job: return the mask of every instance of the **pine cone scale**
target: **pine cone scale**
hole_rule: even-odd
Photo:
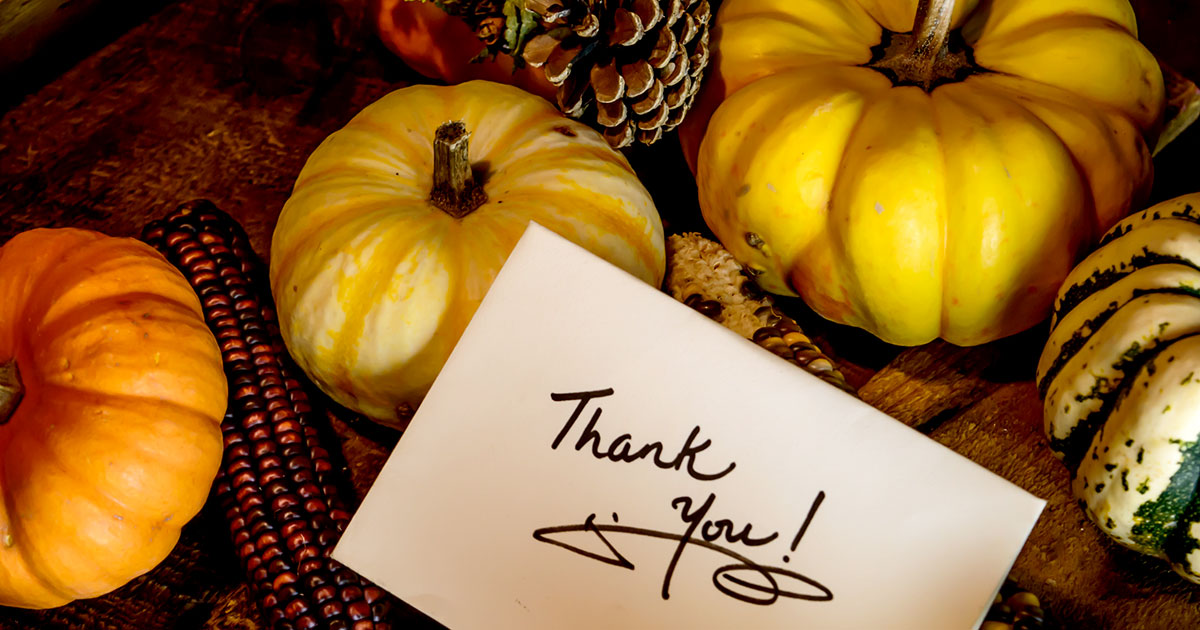
[[[642,59],[622,67],[622,73],[626,86],[625,94],[627,98],[639,98],[650,89],[654,82],[654,68],[646,61]]]
[[[651,144],[679,124],[690,108],[710,57],[708,43],[711,14],[710,0],[525,0],[524,7],[536,14],[542,26],[527,41],[521,54],[527,63],[542,70],[548,81],[558,87],[558,107],[570,116],[583,119],[597,127],[612,146],[621,148],[635,141]]]
[[[617,68],[615,59],[609,59],[606,63],[594,65],[590,75],[590,80],[597,102],[606,104],[618,101],[625,93],[625,80]]]

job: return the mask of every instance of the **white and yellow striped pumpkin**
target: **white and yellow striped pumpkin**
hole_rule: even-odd
[[[1103,237],[1100,247],[1073,270],[1059,292],[1054,309],[1051,335],[1039,361],[1037,380],[1044,402],[1045,428],[1051,447],[1072,471],[1072,490],[1090,519],[1121,544],[1147,554],[1167,559],[1180,575],[1200,583],[1200,368],[1200,196],[1199,192],[1170,200],[1122,220]]]
[[[661,284],[665,265],[663,230],[656,207],[625,159],[590,128],[564,117],[547,101],[510,86],[478,81],[450,87],[415,86],[397,90],[369,106],[322,143],[308,159],[278,220],[271,247],[271,284],[287,349],[309,376],[336,401],[385,424],[398,424],[426,393],[509,253],[530,221],[537,222],[656,287]],[[470,135],[467,159],[487,198],[477,207],[444,211],[431,201],[435,168],[435,134],[448,121],[462,121]]]

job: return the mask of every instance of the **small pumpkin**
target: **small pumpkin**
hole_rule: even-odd
[[[1154,57],[1137,41],[1134,14],[1126,0],[725,0],[718,14],[714,34],[717,60],[697,106],[681,127],[681,141],[696,173],[703,216],[718,237],[770,292],[800,296],[825,318],[866,329],[892,344],[915,345],[940,337],[959,345],[979,344],[1024,330],[1046,317],[1056,289],[1082,251],[1124,215],[1149,186],[1152,167],[1145,137],[1159,124],[1164,98],[1163,78]]]
[[[1103,237],[1100,247],[1069,274],[1057,296],[1052,317],[1052,331],[1038,364],[1037,383],[1044,400],[1045,430],[1051,446],[1072,473],[1072,491],[1090,519],[1122,545],[1169,561],[1174,569],[1189,580],[1200,583],[1200,352],[1200,192],[1171,200],[1122,220]]]
[[[426,393],[509,253],[531,220],[539,223],[656,287],[661,284],[665,268],[663,228],[652,200],[623,156],[611,149],[596,131],[563,116],[547,101],[507,85],[476,81],[448,87],[415,86],[397,90],[364,109],[339,131],[328,137],[308,159],[278,220],[271,247],[270,277],[284,341],[299,365],[331,398],[384,424],[400,426]]]
[[[150,247],[138,241],[74,229],[38,229],[16,235],[0,251],[0,605],[43,609],[109,592],[159,564],[177,543],[181,528],[202,508],[223,456],[220,425],[227,403],[227,384],[218,347],[203,318],[198,299],[180,273]]]
[[[499,54],[493,57],[479,57],[486,47],[467,23],[460,18],[447,13],[434,2],[421,0],[372,0],[370,9],[376,31],[383,44],[414,70],[424,76],[453,84],[474,80],[485,80],[511,84],[553,101],[558,88],[550,83],[541,69],[525,65],[514,69],[514,60],[510,55]]]

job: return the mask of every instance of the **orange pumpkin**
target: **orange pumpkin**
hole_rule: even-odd
[[[417,72],[427,77],[442,80],[451,85],[477,79],[511,84],[554,102],[557,88],[546,80],[543,70],[526,66],[514,71],[512,57],[502,54],[492,59],[472,61],[485,47],[467,24],[459,18],[448,14],[431,2],[403,0],[372,0],[371,11],[377,32],[384,45]]]
[[[182,527],[203,506],[223,455],[220,423],[226,407],[227,386],[218,345],[204,322],[198,298],[180,273],[150,247],[138,241],[74,229],[40,229],[19,234],[0,249],[0,605],[42,609],[109,592],[159,564],[176,544]]]

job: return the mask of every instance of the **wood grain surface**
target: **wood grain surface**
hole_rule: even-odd
[[[336,43],[328,30],[329,19],[354,21],[353,3],[278,2],[246,3],[239,0],[190,0],[168,4],[146,21],[23,95],[7,94],[0,104],[13,103],[0,114],[0,243],[26,228],[71,225],[129,237],[185,200],[208,198],[243,223],[259,255],[267,257],[274,221],[304,160],[320,141],[368,103],[398,87],[420,80],[366,35],[343,31]],[[825,323],[795,299],[780,303],[839,365],[864,400],[1049,502],[1012,572],[1020,585],[1038,594],[1063,627],[1091,629],[1200,628],[1200,588],[1175,576],[1165,565],[1111,544],[1087,521],[1069,494],[1067,472],[1048,451],[1041,433],[1041,407],[1032,380],[1037,357],[1046,336],[1045,324],[1013,338],[967,350],[939,342],[905,350],[883,344],[864,333]],[[259,628],[261,622],[244,586],[220,516],[211,505],[184,529],[182,541],[166,563],[108,596],[42,612],[0,608],[0,629],[49,628],[156,629]],[[705,230],[697,208],[695,188],[672,137],[654,147],[632,151],[629,158],[654,195],[668,232]],[[398,437],[395,433],[338,416],[330,418],[341,441],[347,472],[361,498]],[[1156,199],[1200,188],[1195,169],[1200,130],[1192,129],[1157,159]],[[1142,20],[1160,20],[1142,30],[1167,39],[1185,24],[1199,24],[1200,11],[1176,2],[1137,2]],[[1177,55],[1176,68],[1194,71],[1200,67],[1173,43],[1151,43],[1158,53]],[[881,528],[891,515],[879,514]]]

